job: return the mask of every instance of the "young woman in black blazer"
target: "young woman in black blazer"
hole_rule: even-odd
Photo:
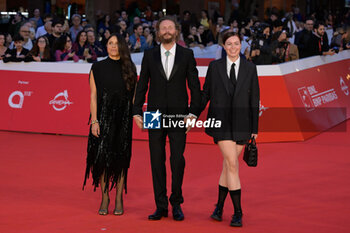
[[[204,108],[210,100],[207,119],[214,118],[221,121],[221,128],[206,128],[206,133],[213,137],[215,143],[218,144],[224,159],[223,166],[219,182],[219,196],[217,205],[211,217],[216,220],[221,221],[222,217],[224,202],[229,191],[235,210],[230,226],[242,226],[241,187],[239,176],[239,169],[238,158],[241,153],[244,146],[251,137],[257,137],[258,129],[259,107],[259,87],[256,66],[240,56],[241,44],[240,36],[236,33],[232,32],[226,32],[223,37],[223,47],[228,55],[216,61],[211,62],[208,68],[205,82],[202,93],[202,107]]]

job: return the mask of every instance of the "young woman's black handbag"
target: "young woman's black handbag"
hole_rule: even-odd
[[[256,146],[256,142],[254,137],[253,136],[245,147],[245,149],[243,159],[247,164],[248,166],[255,167],[257,166],[258,155],[258,151]]]

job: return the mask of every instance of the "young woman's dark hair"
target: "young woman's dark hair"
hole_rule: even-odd
[[[33,46],[32,50],[27,54],[33,56],[38,56],[39,52],[40,52],[38,44],[39,41],[42,37],[45,41],[46,45],[45,44],[44,57],[46,59],[50,59],[51,57],[49,42],[46,36],[40,36],[36,41]]]
[[[82,33],[87,33],[83,30],[79,32],[76,37],[76,41],[75,41],[78,45],[79,43],[80,37]],[[85,43],[86,45],[87,40]]]
[[[121,34],[114,33],[108,38],[106,46],[108,46],[108,42],[111,38],[115,36],[117,38],[118,42],[118,49],[122,65],[122,75],[124,80],[126,84],[127,90],[130,90],[129,91],[134,89],[137,81],[137,75],[136,68],[134,64],[131,59],[130,52],[127,44],[123,36],[119,35]]]
[[[71,39],[68,35],[63,35],[61,36],[55,40],[55,42],[53,46],[54,50],[53,51],[59,50],[62,51],[65,49],[65,46],[68,38]]]

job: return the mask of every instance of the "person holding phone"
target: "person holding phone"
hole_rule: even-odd
[[[131,46],[132,44],[131,48],[133,52],[142,52],[147,49],[149,48],[149,46],[147,42],[145,37],[143,35],[143,28],[141,24],[136,24],[133,26],[134,32],[134,34],[130,36],[129,41],[130,39]]]
[[[64,61],[73,60],[74,62],[78,62],[79,60],[79,58],[72,49],[72,42],[71,38],[67,35],[62,35],[61,37],[57,39],[54,46],[55,48],[55,55],[56,61]]]
[[[75,53],[79,58],[83,60],[91,63],[97,61],[97,56],[93,48],[87,42],[87,33],[84,31],[80,31],[77,35],[76,42],[74,43],[72,48]]]

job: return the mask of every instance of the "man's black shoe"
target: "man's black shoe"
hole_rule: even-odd
[[[172,210],[173,215],[173,219],[177,221],[181,221],[184,220],[184,215],[180,206],[181,205],[175,205],[177,206],[173,206],[173,212]]]
[[[153,214],[148,216],[148,219],[151,220],[159,220],[163,217],[168,217],[168,210],[161,209],[157,209]]]

